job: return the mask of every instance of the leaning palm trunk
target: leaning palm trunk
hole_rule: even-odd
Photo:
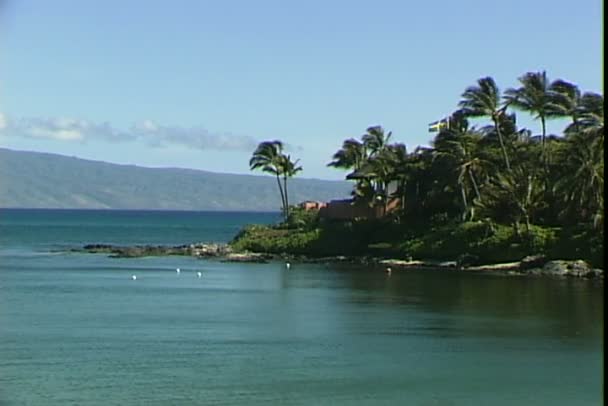
[[[548,160],[546,142],[546,119],[544,115],[541,115],[540,120],[541,118],[541,143],[542,163],[543,161],[545,171],[548,171]]]
[[[546,144],[546,119],[544,115],[541,115],[540,120],[541,118],[541,132],[542,130],[541,137],[541,146],[544,154],[545,150]]]
[[[500,128],[497,115],[495,112],[492,116],[492,120],[493,120],[496,133],[498,137],[506,168],[509,172],[511,170],[510,163],[508,155]]]
[[[289,216],[289,202],[288,198],[287,181],[287,177],[285,174],[283,178],[284,190],[284,197],[285,195],[284,202],[284,206],[285,218],[288,218]]]
[[[463,209],[462,220],[465,221],[469,210],[467,198],[466,191],[464,183],[461,183],[460,187],[461,191],[461,195],[463,203]]]
[[[283,190],[283,188],[281,184],[279,175],[277,172],[276,176],[277,182],[279,189],[281,197],[281,203],[282,205],[281,210],[285,218],[287,218],[286,209],[286,199],[285,194]]]
[[[481,197],[477,183],[473,173],[471,170],[468,170],[468,173],[472,184],[477,198],[479,201],[481,198]]]

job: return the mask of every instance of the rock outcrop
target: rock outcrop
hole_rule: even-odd
[[[107,244],[94,244],[86,245],[81,249],[73,251],[96,253],[104,253],[116,258],[132,258],[150,256],[164,256],[173,255],[192,256],[202,258],[216,258],[225,262],[247,262],[262,263],[277,259],[287,260],[297,262],[320,263],[351,263],[371,265],[375,264],[404,269],[412,268],[417,269],[428,269],[494,272],[503,274],[528,275],[544,275],[566,277],[603,278],[605,272],[601,269],[595,269],[588,263],[582,260],[548,260],[542,255],[528,256],[517,262],[469,266],[463,266],[462,260],[441,262],[373,258],[343,257],[312,258],[287,255],[276,255],[264,253],[244,252],[233,252],[230,245],[218,243],[196,243],[187,245],[169,246],[144,245],[140,246],[119,246]]]
[[[218,257],[228,255],[231,251],[230,247],[226,244],[204,243],[196,243],[196,244],[173,246],[157,246],[153,245],[131,246],[119,246],[107,244],[93,244],[85,245],[82,250],[91,253],[104,253],[108,254],[112,257],[119,258],[130,258],[150,256],[162,256],[175,255],[205,257]]]
[[[593,268],[586,262],[582,260],[553,260],[545,263],[543,267],[536,269],[536,273],[539,273],[547,275],[562,276],[568,276],[592,278],[603,276],[603,270]]]

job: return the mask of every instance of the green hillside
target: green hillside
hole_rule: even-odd
[[[129,165],[120,165],[44,153],[17,151],[0,148],[0,207],[31,208],[96,208],[119,209],[148,209],[254,211],[279,211],[280,199],[274,177],[226,174],[187,169],[165,168],[148,168]],[[294,178],[290,184],[291,202],[297,202],[310,199],[324,201],[348,196],[352,186],[347,182]]]

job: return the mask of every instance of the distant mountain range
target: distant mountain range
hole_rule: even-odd
[[[273,211],[279,211],[280,197],[275,178],[268,176],[241,175],[217,173],[189,169],[167,168],[149,168],[130,165],[122,165],[45,153],[18,151],[0,148],[0,207],[11,208],[161,209],[174,210]],[[349,197],[352,185],[343,181],[330,181],[313,179],[293,178],[289,183],[290,201],[295,203],[306,200],[327,200]]]

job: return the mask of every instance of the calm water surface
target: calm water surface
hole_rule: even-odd
[[[276,221],[276,214],[236,213],[32,211],[0,210],[0,401],[10,405],[269,405],[385,405],[599,405],[603,398],[603,283],[572,279],[505,277],[473,274],[419,271],[393,272],[389,278],[382,270],[339,266],[294,264],[288,272],[282,264],[230,264],[182,257],[113,259],[101,255],[54,252],[58,249],[91,242],[177,244],[199,241],[228,241],[243,223]]]

